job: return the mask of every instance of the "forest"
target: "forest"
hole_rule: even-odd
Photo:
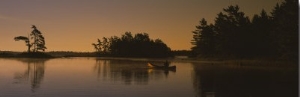
[[[214,23],[208,24],[205,18],[200,20],[199,24],[193,32],[193,39],[191,43],[193,44],[192,51],[192,57],[213,58],[252,58],[273,59],[294,60],[298,60],[298,8],[298,4],[297,0],[285,0],[284,2],[275,6],[270,15],[268,15],[266,11],[262,9],[261,13],[254,15],[252,19],[245,15],[245,13],[241,11],[238,5],[234,6],[228,6],[228,8],[224,8],[216,17]]]
[[[168,57],[172,56],[171,51],[171,50],[162,40],[158,39],[152,40],[154,39],[150,39],[148,34],[146,33],[139,33],[132,35],[131,32],[125,32],[121,37],[115,36],[110,37],[110,38],[103,37],[101,42],[101,39],[98,39],[97,43],[94,43],[92,44],[94,47],[99,56],[105,56],[124,57]]]

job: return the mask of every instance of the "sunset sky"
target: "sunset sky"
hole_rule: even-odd
[[[46,42],[47,51],[87,51],[91,52],[95,50],[92,45],[98,38],[114,36],[119,36],[128,30],[134,34],[144,32],[149,34],[152,39],[160,39],[164,42],[173,50],[188,50],[192,47],[191,43],[192,37],[192,31],[195,30],[195,26],[199,24],[199,20],[203,18],[207,19],[209,23],[212,23],[219,12],[221,12],[223,8],[226,8],[230,5],[239,5],[241,11],[245,12],[246,15],[252,18],[253,14],[259,14],[263,8],[270,14],[276,3],[280,3],[284,0],[0,0],[0,51],[24,51],[28,50],[23,41],[14,41],[14,36],[27,36],[32,31],[31,26],[34,25],[41,31],[45,38]]]

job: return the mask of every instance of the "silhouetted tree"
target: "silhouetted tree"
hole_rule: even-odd
[[[28,48],[28,50],[26,51],[30,52],[31,50],[32,45],[33,46],[33,50],[31,51],[35,52],[39,51],[40,50],[45,51],[46,47],[45,46],[45,39],[42,34],[36,27],[34,24],[33,27],[32,25],[33,30],[30,35],[31,36],[25,37],[27,36],[19,36],[14,38],[15,42],[16,41],[22,40],[25,41],[26,45]],[[32,39],[33,39],[33,42],[29,41]]]
[[[104,53],[108,53],[109,51],[109,46],[110,44],[108,38],[104,37],[103,38],[102,45],[103,51]]]
[[[259,15],[254,15],[252,21],[240,11],[238,6],[230,6],[227,8],[223,9],[224,13],[220,12],[217,16],[214,24],[208,25],[204,18],[202,19],[199,26],[196,26],[196,30],[192,32],[194,33],[192,43],[195,46],[191,48],[193,53],[198,56],[213,55],[217,57],[225,57],[248,58],[258,57],[267,58],[281,58],[291,60],[297,60],[298,58],[298,18],[298,11],[297,0],[286,0],[281,4],[277,4],[274,9],[271,13],[273,15],[269,16],[263,9]]]
[[[109,47],[111,43],[110,42],[108,38],[104,37],[102,39],[102,43],[100,39],[99,38],[97,42],[99,43],[95,44],[97,43],[92,43],[92,44],[94,47],[96,51],[96,52],[101,53],[105,53],[105,54],[109,52]]]
[[[120,38],[116,36],[113,36],[109,38],[110,43],[109,48],[111,56],[112,55],[120,55],[120,52],[118,48],[122,47],[120,46],[122,45],[119,45],[121,41],[121,39]]]
[[[97,51],[95,52],[101,52],[102,50],[102,43],[100,39],[97,39],[97,43],[98,41],[97,45],[96,43],[92,43],[92,45],[93,45],[95,50]]]
[[[248,17],[244,16],[244,13],[239,11],[239,7],[237,5],[235,6],[230,6],[226,9],[224,9],[222,10],[226,12],[226,14],[220,13],[218,15],[215,22],[215,29],[216,33],[217,41],[219,45],[217,50],[223,54],[224,55],[234,56],[238,56],[245,55],[243,54],[249,52],[248,47],[248,41],[250,37],[249,36],[250,33],[247,31],[250,29],[247,29],[250,23]]]
[[[279,4],[277,4],[272,12],[272,17],[274,25],[272,28],[273,28],[272,32],[272,36],[274,36],[274,40],[276,44],[277,52],[278,52],[280,57],[288,59],[298,60],[298,45],[299,47],[298,38],[298,33],[299,29],[298,28],[299,26],[298,21],[299,17],[298,0],[285,0],[283,3]]]
[[[34,52],[36,52],[40,50],[45,51],[45,49],[47,49],[45,46],[45,39],[42,34],[36,27],[35,25],[32,25],[33,30],[30,35],[31,35],[33,39],[33,43],[32,44],[34,48],[33,49]]]
[[[110,38],[103,38],[102,44],[104,48],[103,48],[105,52],[110,54],[114,56],[127,57],[165,57],[170,56],[171,51],[170,48],[159,39],[154,40],[150,39],[148,34],[146,33],[138,33],[134,35],[131,34],[131,32],[126,32],[120,37],[114,36]],[[106,40],[107,42],[107,43],[105,42]]]
[[[192,44],[196,46],[192,47],[192,51],[197,55],[199,55],[203,57],[211,56],[215,54],[215,45],[216,47],[215,40],[215,33],[213,29],[214,26],[212,24],[208,25],[206,20],[204,18],[200,21],[200,25],[198,26],[196,26],[196,30],[194,31],[193,32],[194,35],[193,36]]]
[[[27,48],[28,46],[27,52],[30,52],[30,49],[32,45],[31,43],[30,45],[30,41],[28,37],[22,36],[17,36],[19,37],[15,37],[14,40],[17,41],[21,40],[25,41]]]
[[[193,30],[194,35],[193,37],[192,44],[195,45],[192,49],[195,55],[199,55],[204,57],[216,55],[219,56],[223,56],[223,55],[235,57],[236,56],[242,56],[246,54],[248,54],[246,53],[252,50],[250,49],[249,48],[249,44],[251,39],[249,29],[250,22],[249,18],[244,15],[244,13],[239,11],[239,7],[237,5],[235,6],[230,6],[227,8],[222,10],[226,13],[220,12],[218,15],[215,20],[215,24],[214,25],[212,24],[208,25],[206,20],[202,19],[199,26],[196,26],[196,30],[194,32]]]
[[[255,14],[253,17],[251,25],[251,37],[254,37],[250,40],[252,40],[251,44],[248,45],[251,45],[251,49],[253,49],[252,55],[256,56],[265,57],[271,57],[275,55],[274,44],[272,41],[273,36],[271,36],[272,25],[272,21],[270,15],[269,17],[265,11],[266,10],[262,10],[260,14],[260,15]]]

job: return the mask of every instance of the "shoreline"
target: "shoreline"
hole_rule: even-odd
[[[231,64],[233,63],[242,66],[249,66],[249,64],[252,64],[251,66],[277,66],[298,67],[299,62],[297,61],[286,60],[280,59],[260,58],[243,58],[245,59],[237,58],[190,58],[186,56],[178,56],[163,58],[157,58],[137,57],[123,57],[103,56],[98,56],[96,53],[92,52],[42,52],[32,53],[16,52],[4,51],[0,51],[0,58],[38,58],[42,59],[42,58],[46,59],[59,58],[64,58],[83,57],[89,58],[104,59],[109,59],[124,60],[153,61],[163,61],[167,60],[175,62],[184,62],[199,63],[203,63],[222,64]],[[258,65],[252,65],[256,63]]]

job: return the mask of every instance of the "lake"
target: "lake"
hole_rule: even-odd
[[[274,66],[243,65],[246,63],[200,62],[194,62],[175,60],[168,60],[172,63],[169,65],[176,65],[178,69],[174,70],[148,69],[147,65],[148,61],[154,64],[163,64],[164,59],[150,59],[118,58],[66,58],[44,59],[10,58],[0,58],[0,97],[298,97],[298,68]]]

